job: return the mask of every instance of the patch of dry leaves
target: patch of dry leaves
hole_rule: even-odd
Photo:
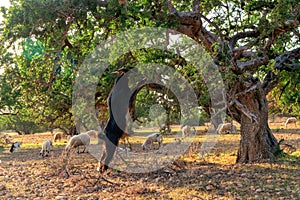
[[[39,149],[23,149],[13,154],[6,152],[0,153],[0,199],[98,199],[213,199],[300,199],[300,158],[296,156],[288,156],[272,162],[242,165],[233,163],[236,153],[226,154],[229,145],[224,141],[218,144],[213,154],[205,158],[200,158],[187,153],[188,159],[184,156],[169,166],[158,171],[146,174],[130,174],[110,169],[101,179],[96,169],[98,161],[89,154],[71,154],[69,160],[62,155],[63,147],[56,147],[51,156],[43,159],[38,156]],[[300,138],[298,134],[289,141],[299,150],[299,144]],[[285,137],[288,142],[289,134],[280,134],[275,137]],[[237,148],[237,144],[233,144],[232,149]],[[223,159],[232,161],[226,163]]]

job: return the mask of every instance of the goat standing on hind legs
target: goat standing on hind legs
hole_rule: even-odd
[[[132,92],[128,86],[128,78],[126,74],[127,70],[123,68],[113,73],[118,75],[117,79],[116,79],[112,90],[108,98],[109,114],[109,120],[104,130],[105,135],[104,140],[103,153],[99,163],[99,167],[98,169],[101,173],[105,172],[108,168],[108,166],[112,159],[114,155],[116,148],[118,145],[119,141],[123,134],[126,134],[127,122],[126,117],[129,111],[129,105],[130,97]]]

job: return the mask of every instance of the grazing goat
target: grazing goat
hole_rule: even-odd
[[[12,154],[15,150],[20,149],[21,142],[13,142],[10,149],[10,151]]]
[[[182,138],[184,138],[192,134],[191,129],[192,128],[195,135],[196,134],[196,130],[195,127],[190,127],[192,126],[186,125],[181,128],[182,134]]]
[[[297,126],[297,119],[295,117],[291,117],[287,119],[285,123],[285,127],[287,128],[287,125],[290,124],[294,123],[296,128]]]
[[[155,142],[157,142],[159,146],[159,149],[162,143],[162,137],[161,133],[153,133],[148,136],[147,137],[143,144],[142,145],[143,150],[145,150],[149,145],[150,149],[152,148],[152,144]]]
[[[78,148],[77,153],[81,153],[79,151],[79,147],[82,146],[84,146],[84,148],[82,152],[83,153],[85,152],[86,148],[86,147],[90,145],[90,136],[86,133],[80,133],[82,134],[72,136],[69,141],[67,147],[66,145],[65,149],[68,153],[72,148]]]
[[[237,127],[234,125],[230,123],[222,123],[224,124],[219,124],[217,129],[217,133],[221,134],[222,133],[236,133],[237,131]]]
[[[48,156],[50,152],[53,148],[52,141],[50,140],[45,141],[42,145],[42,150],[40,151],[40,155],[43,157]]]
[[[59,139],[59,142],[62,138],[63,134],[62,132],[57,132],[56,134],[55,132],[54,138],[54,142],[58,141]]]

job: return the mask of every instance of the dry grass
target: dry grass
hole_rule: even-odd
[[[98,160],[89,154],[81,154],[71,153],[70,157],[64,157],[63,148],[66,144],[66,140],[54,144],[55,148],[50,157],[42,159],[39,155],[40,146],[44,140],[53,139],[50,133],[20,136],[14,135],[13,140],[22,142],[21,151],[11,154],[7,145],[0,154],[0,199],[53,199],[57,198],[80,199],[300,199],[300,131],[296,129],[279,129],[275,127],[274,132],[277,139],[285,139],[285,143],[296,148],[294,152],[275,160],[257,164],[235,164],[240,135],[236,134],[221,135],[212,152],[204,157],[199,156],[198,152],[204,139],[202,134],[197,136],[188,151],[178,159],[167,166],[157,171],[149,173],[131,174],[110,169],[104,176],[105,179],[98,179],[99,175],[96,169]],[[131,137],[130,141],[135,151],[140,151],[140,146],[144,137]],[[175,142],[172,136],[164,139],[165,143]],[[199,133],[206,128],[201,127]]]

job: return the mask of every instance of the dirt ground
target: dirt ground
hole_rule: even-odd
[[[55,144],[50,157],[43,158],[39,156],[40,145],[44,140],[52,139],[52,135],[48,133],[18,136],[12,136],[12,140],[22,142],[21,149],[13,153],[9,153],[9,146],[5,146],[0,153],[0,199],[86,199],[300,199],[300,129],[282,129],[274,127],[273,132],[278,140],[284,139],[284,147],[287,154],[275,160],[257,164],[235,164],[239,139],[239,134],[229,134],[221,136],[213,150],[209,155],[201,157],[197,152],[201,144],[201,139],[196,139],[187,152],[179,158],[165,167],[154,172],[144,173],[129,173],[115,169],[111,169],[102,176],[96,170],[98,162],[93,156],[87,153],[81,154],[71,153],[69,157],[65,157],[64,150],[66,139]],[[133,149],[138,149],[140,143],[133,143]],[[199,134],[196,138],[202,138]]]

